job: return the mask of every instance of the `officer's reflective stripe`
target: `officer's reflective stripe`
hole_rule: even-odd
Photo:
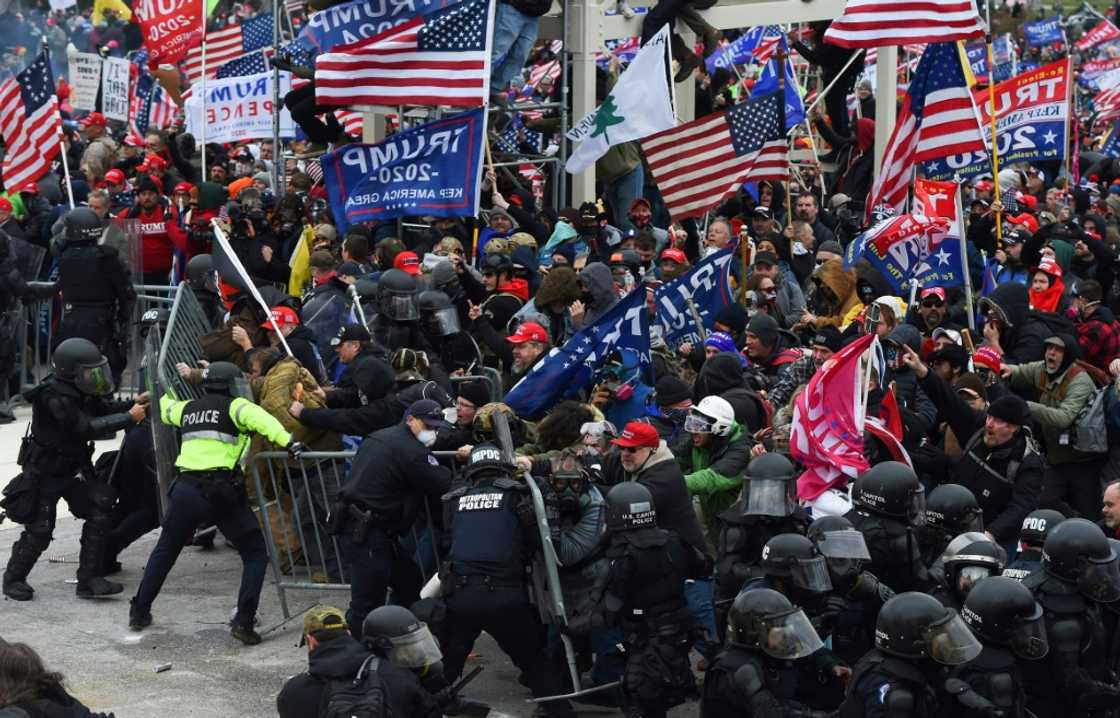
[[[250,404],[247,402],[243,403],[239,403],[239,404],[234,412],[233,417],[234,422],[240,427],[243,427],[244,425],[241,421],[241,413]]]
[[[182,439],[184,442],[197,439],[204,439],[215,440],[231,444],[237,444],[239,440],[239,436],[212,430],[202,430],[198,431],[188,432],[183,434]]]

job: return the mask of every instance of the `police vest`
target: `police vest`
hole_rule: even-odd
[[[716,576],[721,596],[735,596],[745,581],[762,575],[760,564],[762,548],[770,538],[783,533],[805,534],[808,524],[804,517],[796,514],[789,517],[737,516],[741,502],[737,502],[720,514],[721,524],[717,548]]]
[[[109,272],[105,267],[107,262],[120,261],[119,256],[109,248],[90,243],[68,244],[59,257],[59,288],[67,304],[112,304],[118,299],[115,287],[105,279]]]
[[[738,645],[731,645],[719,653],[706,672],[703,689],[701,714],[705,718],[739,718],[745,715],[753,715],[750,703],[744,703],[742,691],[734,687],[734,675],[742,666],[751,664],[764,682],[763,688],[784,704],[795,700],[799,691],[799,674],[790,662],[769,661],[745,648]]]
[[[525,571],[522,528],[515,511],[519,496],[513,488],[499,485],[502,480],[486,483],[449,496],[453,513],[452,542],[450,554],[453,573],[458,576],[488,576],[508,581],[523,581]]]
[[[240,432],[230,414],[230,406],[234,399],[228,396],[214,394],[205,396],[187,403],[181,415],[181,438],[184,445],[190,440],[205,439],[214,440],[229,444],[237,444],[240,439]]]
[[[913,709],[910,715],[916,718],[937,715],[939,705],[936,694],[926,678],[917,667],[904,659],[881,653],[877,649],[864,656],[853,669],[853,674],[848,682],[848,693],[839,710],[839,718],[862,718],[865,714],[865,696],[861,693],[870,690],[878,691],[878,701],[885,705],[891,691],[907,691],[913,697]],[[868,673],[875,673],[883,677],[883,681],[870,684],[862,680]]]

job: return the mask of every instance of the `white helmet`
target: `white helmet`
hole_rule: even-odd
[[[690,433],[709,433],[719,437],[725,437],[730,435],[735,418],[733,408],[727,400],[719,396],[713,395],[702,399],[698,405],[692,407],[685,421],[684,430]]]

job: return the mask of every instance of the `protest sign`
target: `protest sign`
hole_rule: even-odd
[[[140,0],[134,4],[134,18],[139,22],[144,46],[148,49],[150,66],[177,62],[185,56],[188,50],[201,42],[203,33],[201,18],[203,18],[201,0]]]
[[[202,123],[206,122],[205,135],[207,142],[225,143],[247,139],[270,138],[272,133],[273,92],[272,88],[273,76],[271,72],[259,74],[209,80],[206,85],[205,119],[203,115],[202,92],[194,94],[186,101],[187,131],[196,136],[202,136]],[[289,110],[285,107],[280,113],[280,137],[285,138],[294,137],[295,129]],[[290,89],[292,75],[281,71],[279,93],[282,98]]]
[[[110,58],[105,59],[102,74],[102,112],[108,120],[128,121],[130,101],[129,93],[130,75],[130,62],[123,58]]]
[[[69,73],[71,88],[70,103],[75,110],[93,111],[97,109],[96,104],[97,97],[101,84],[102,58],[94,53],[70,53],[68,57],[69,63]]]
[[[1060,16],[1056,16],[1023,24],[1023,30],[1026,41],[1029,46],[1042,46],[1058,42],[1065,43],[1065,36],[1061,26],[1061,20]]]

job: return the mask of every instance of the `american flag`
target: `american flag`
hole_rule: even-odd
[[[316,100],[321,105],[339,106],[358,105],[429,105],[476,106],[487,101],[489,73],[487,41],[490,15],[489,0],[465,0],[460,3],[418,18],[361,42],[341,47],[319,56],[315,68]]]
[[[1101,121],[1106,122],[1120,118],[1120,86],[1099,92],[1092,100],[1094,110],[1096,113],[1096,121]]]
[[[762,38],[757,46],[752,51],[752,57],[760,64],[767,64],[778,48],[782,37],[780,30],[777,35],[768,35]]]
[[[219,67],[216,72],[216,78],[220,79],[230,77],[252,75],[266,72],[270,69],[266,56],[271,53],[269,49],[262,49],[233,60]]]
[[[137,79],[133,95],[130,102],[130,125],[136,135],[142,135],[150,128],[163,129],[172,123],[179,109],[172,99],[153,76],[142,70]]]
[[[4,185],[10,190],[37,179],[47,173],[60,148],[61,120],[50,63],[45,51],[40,53],[33,63],[20,73],[0,84],[0,130],[6,149],[1,172]]]
[[[501,153],[510,154],[523,154],[522,145],[528,145],[535,154],[543,153],[544,137],[542,133],[526,129],[519,116],[515,116],[505,131],[495,137],[495,149]]]
[[[206,78],[212,78],[216,76],[218,68],[246,54],[271,45],[273,37],[273,28],[272,13],[268,12],[243,22],[220,30],[207,33],[204,40],[206,51]],[[191,85],[202,78],[202,45],[190,49],[181,65]]]
[[[824,37],[825,42],[847,48],[865,48],[927,42],[945,42],[984,36],[984,29],[973,0],[894,0],[888,3],[881,0],[848,0],[843,15],[833,21]]]
[[[701,215],[745,183],[766,180],[788,180],[788,147],[784,125],[784,109],[781,93],[774,93],[735,106],[728,110],[650,136],[641,140],[643,150],[666,205],[674,220]]]
[[[952,43],[937,43],[929,46],[925,51],[903,99],[896,125],[884,153],[880,171],[872,187],[871,199],[866,206],[869,213],[877,205],[886,205],[900,210],[906,199],[913,168],[918,162],[985,149],[956,45]]]

